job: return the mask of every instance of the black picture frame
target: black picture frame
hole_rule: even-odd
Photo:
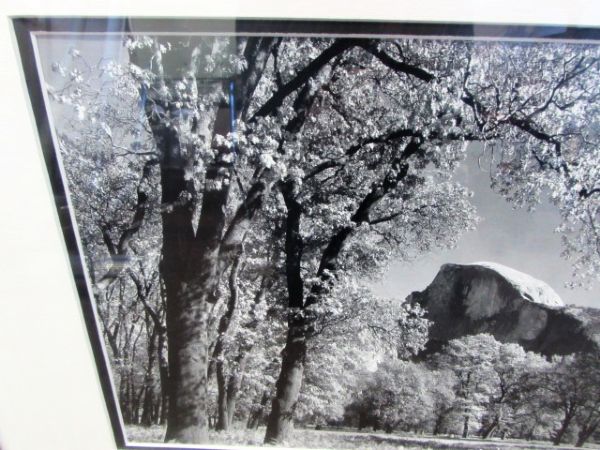
[[[88,336],[90,340],[117,449],[140,449],[158,448],[155,444],[146,445],[129,443],[119,418],[118,405],[111,386],[109,366],[103,351],[101,332],[95,317],[91,295],[85,277],[84,259],[79,247],[71,212],[68,204],[65,182],[62,178],[43,92],[41,78],[37,68],[33,36],[39,33],[74,33],[89,34],[120,33],[125,36],[131,34],[174,33],[215,33],[281,35],[341,36],[356,37],[364,36],[385,38],[395,36],[432,37],[443,39],[478,39],[520,41],[582,41],[600,43],[600,28],[579,26],[504,24],[401,22],[328,20],[252,19],[213,18],[209,19],[189,19],[110,17],[13,17],[12,22],[30,102],[42,147],[42,151],[63,236],[69,255],[70,265],[84,317]],[[164,448],[178,448],[171,444]]]

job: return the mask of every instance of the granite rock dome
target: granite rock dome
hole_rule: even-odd
[[[432,323],[427,351],[435,351],[449,340],[472,334],[491,333],[498,341],[519,343],[526,349],[547,355],[566,354],[600,348],[600,310],[593,308],[583,308],[564,305],[557,293],[546,283],[519,271],[496,263],[481,262],[470,264],[444,264],[430,285],[423,292],[413,292],[406,301],[420,304],[427,312],[427,317]]]

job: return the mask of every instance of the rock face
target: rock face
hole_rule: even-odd
[[[444,264],[431,284],[423,292],[413,292],[406,301],[420,304],[427,312],[428,319],[432,321],[428,351],[436,351],[449,340],[472,334],[489,333],[499,341],[519,343],[526,349],[547,355],[564,354],[595,349],[600,349],[600,310],[593,308],[567,307],[553,289],[545,283],[519,271],[498,264],[481,262],[466,265]]]

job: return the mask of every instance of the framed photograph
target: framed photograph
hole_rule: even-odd
[[[598,303],[600,266],[600,29],[587,27],[366,21],[16,17],[12,22],[51,187],[117,448],[242,448],[267,446],[340,449],[461,448],[547,448],[554,446],[597,446],[600,442],[600,314]]]

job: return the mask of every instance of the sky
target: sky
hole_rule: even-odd
[[[565,287],[565,283],[571,280],[571,264],[559,255],[562,251],[560,237],[554,230],[560,223],[559,211],[551,204],[540,204],[533,213],[523,209],[514,210],[512,206],[490,188],[489,174],[476,163],[481,150],[479,144],[471,144],[467,158],[457,169],[454,179],[474,191],[473,203],[481,220],[476,230],[465,233],[454,249],[435,251],[409,263],[398,261],[393,262],[383,278],[373,283],[372,288],[376,294],[403,299],[413,291],[422,290],[432,281],[443,263],[468,263],[483,261],[500,263],[526,273],[548,283],[561,297],[566,304],[600,307],[600,286],[597,282],[591,289]],[[94,63],[103,58],[115,57],[123,52],[120,35],[105,39],[97,37],[87,39],[62,37],[42,37],[38,39],[41,60],[46,82],[53,84],[59,79],[50,69],[53,61],[68,60],[67,51],[74,46],[89,57],[89,62]]]
[[[476,144],[469,146],[467,159],[461,163],[453,178],[474,192],[472,200],[481,221],[475,230],[465,233],[459,240],[455,249],[435,251],[409,263],[398,261],[393,262],[384,277],[373,284],[373,291],[377,294],[388,297],[404,298],[414,291],[421,291],[432,281],[443,263],[471,263],[479,261],[496,262],[526,273],[547,283],[559,294],[565,304],[600,307],[600,286],[597,282],[589,289],[565,287],[565,283],[571,280],[571,263],[560,256],[562,249],[560,235],[554,232],[560,221],[558,210],[548,202],[540,205],[532,213],[525,209],[515,209],[505,200],[491,189],[489,173],[479,166],[477,161],[482,146]]]
[[[88,64],[94,65],[98,63],[103,59],[112,60],[123,60],[126,56],[126,51],[122,48],[122,35],[98,36],[72,36],[68,35],[64,36],[48,35],[41,34],[36,37],[36,42],[39,55],[40,67],[43,73],[44,81],[52,86],[56,83],[56,87],[65,82],[52,70],[52,64],[56,62],[61,62],[64,66],[69,67],[71,62],[71,58],[68,53],[70,49],[77,49],[85,59]]]

